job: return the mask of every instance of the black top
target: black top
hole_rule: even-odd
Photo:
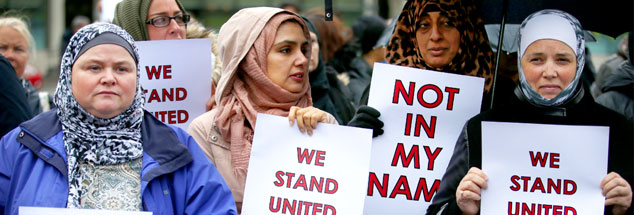
[[[571,101],[560,107],[537,107],[524,100],[521,92],[516,87],[515,96],[511,101],[501,107],[492,109],[477,115],[469,120],[458,139],[452,156],[437,193],[428,209],[427,214],[436,214],[440,211],[442,206],[446,205],[442,214],[462,214],[457,204],[455,195],[458,184],[466,174],[469,168],[474,167],[481,168],[481,121],[532,123],[546,124],[579,125],[609,126],[610,132],[609,137],[608,172],[617,172],[631,185],[633,185],[634,153],[633,143],[634,139],[632,124],[621,115],[594,102],[590,94],[585,94],[583,90],[579,90],[577,94]],[[606,207],[605,214],[612,214],[611,209]],[[632,206],[625,214],[632,214]]]
[[[21,84],[14,69],[6,58],[0,55],[0,130],[0,137],[4,136],[8,132],[18,126],[20,123],[29,119],[31,115],[30,107],[29,107],[24,89]]]

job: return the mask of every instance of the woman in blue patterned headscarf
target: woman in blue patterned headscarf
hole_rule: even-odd
[[[57,114],[62,125],[64,144],[68,157],[69,207],[80,208],[80,200],[89,201],[99,201],[86,194],[98,185],[95,176],[102,174],[109,176],[133,176],[121,178],[132,186],[140,186],[139,172],[142,152],[141,133],[144,99],[139,81],[137,49],[132,38],[122,29],[113,25],[101,25],[84,27],[73,36],[62,58],[61,69],[55,96],[55,102],[58,106]],[[138,208],[140,204],[139,192],[131,192],[123,195],[115,194],[107,198],[121,199],[124,205]],[[101,166],[120,166],[120,168],[102,169]],[[79,181],[88,182],[87,186],[81,186]],[[133,187],[122,187],[122,189],[136,190]],[[94,202],[90,204],[99,207],[100,203]],[[106,56],[111,53],[117,53],[117,56]],[[114,62],[107,61],[114,57]],[[136,174],[138,178],[131,178]],[[113,72],[108,69],[117,70]]]
[[[518,53],[519,63],[520,84],[514,91],[515,97],[507,104],[479,114],[468,121],[456,144],[454,152],[437,193],[426,214],[478,214],[480,209],[480,193],[482,188],[487,186],[487,176],[481,169],[481,147],[482,143],[481,126],[483,121],[569,125],[588,125],[609,127],[608,174],[603,177],[600,186],[606,199],[605,214],[631,214],[634,154],[633,149],[632,125],[621,115],[595,103],[591,95],[585,92],[579,81],[585,62],[585,45],[584,34],[578,20],[566,12],[555,10],[541,10],[527,17],[521,25],[519,40],[520,49]]]
[[[104,23],[97,23],[83,27],[71,39],[62,58],[59,78],[54,100],[59,108],[41,114],[12,131],[0,141],[0,209],[4,210],[4,214],[17,214],[19,205],[137,211],[146,210],[161,214],[236,214],[235,204],[229,189],[220,175],[195,142],[186,132],[178,128],[163,124],[143,109],[144,103],[143,91],[140,85],[139,58],[136,45],[128,33],[116,25]]]

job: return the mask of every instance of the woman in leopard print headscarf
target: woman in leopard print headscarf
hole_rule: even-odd
[[[392,64],[473,76],[485,78],[485,94],[489,94],[493,83],[492,60],[492,52],[487,39],[483,21],[479,18],[472,1],[448,0],[409,0],[405,5],[397,21],[396,26],[388,45],[386,55],[388,62]]]
[[[386,51],[386,60],[391,64],[479,77],[485,78],[484,91],[482,103],[482,110],[488,109],[491,98],[491,89],[493,84],[492,59],[492,51],[488,42],[483,22],[479,17],[472,0],[408,0],[403,9],[397,21]],[[377,118],[381,113],[369,106],[361,105],[348,125],[353,126],[373,129],[373,137],[383,134],[383,122]],[[369,96],[369,85],[361,99],[361,104],[367,104]]]

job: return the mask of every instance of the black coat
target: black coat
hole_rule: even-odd
[[[628,61],[626,61],[621,64],[610,74],[606,77],[602,89],[603,94],[596,98],[596,102],[625,116],[630,120],[634,120],[634,66]]]
[[[332,67],[321,64],[316,70],[309,73],[309,78],[311,86],[311,94],[313,101],[313,106],[329,113],[335,117],[339,124],[345,125],[351,120],[355,112],[355,110],[350,94],[345,86],[337,77],[337,73]]]
[[[16,127],[22,122],[30,119],[32,113],[31,113],[29,105],[27,101],[26,94],[19,80],[15,71],[7,59],[0,54],[0,130],[0,137],[5,135],[8,132]]]
[[[353,101],[357,107],[362,104],[360,102],[367,86],[370,85],[372,74],[372,68],[365,60],[362,56],[361,56],[352,60],[350,64],[351,69],[348,73],[350,77],[350,82],[347,87],[349,88],[351,93],[352,93]]]
[[[433,199],[432,204],[427,210],[427,214],[437,214],[444,205],[445,207],[441,214],[462,214],[456,202],[455,192],[459,183],[471,167],[481,168],[481,121],[488,121],[530,123],[549,124],[610,126],[609,139],[608,172],[617,172],[633,186],[634,142],[632,124],[621,115],[594,102],[590,94],[581,90],[568,104],[558,108],[549,108],[537,107],[523,100],[523,96],[517,87],[514,98],[502,107],[490,110],[477,115],[469,120],[458,139],[453,154],[443,178],[438,191]],[[605,208],[605,214],[611,214],[611,208]],[[632,207],[625,213],[632,214]]]

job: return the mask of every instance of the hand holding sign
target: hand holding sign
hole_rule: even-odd
[[[243,215],[258,214],[310,214],[323,215],[350,214],[362,214],[370,159],[371,139],[369,130],[326,124],[320,125],[320,129],[310,136],[297,132],[297,127],[288,125],[288,119],[277,116],[262,114],[258,114],[253,141],[245,190],[242,211]]]
[[[440,180],[446,169],[457,139],[465,121],[479,112],[481,102],[484,79],[478,78],[378,63],[374,67],[368,107],[361,108],[349,124],[360,127],[372,128],[376,137],[372,139],[372,156],[364,214],[424,214],[440,186]]]
[[[606,196],[605,206],[614,205],[612,211],[614,215],[620,214],[624,214],[631,205],[632,199],[632,193],[631,188],[628,182],[624,179],[617,173],[612,172],[601,180],[602,195]]]
[[[383,128],[384,124],[379,118],[381,114],[379,111],[374,108],[369,106],[364,105],[360,106],[353,118],[348,124],[348,126],[358,127],[363,128],[368,128],[373,130],[373,138],[383,134],[384,132]]]
[[[289,112],[288,118],[291,126],[293,125],[295,120],[297,120],[299,129],[302,133],[307,130],[308,135],[312,136],[314,127],[315,129],[318,122],[327,122],[328,116],[326,112],[317,108],[311,106],[302,108],[296,106],[292,106]]]
[[[473,166],[463,178],[459,184],[456,193],[456,199],[457,203],[463,214],[468,215],[473,214],[477,214],[480,209],[481,189],[486,189],[487,185],[488,177],[483,171]]]

